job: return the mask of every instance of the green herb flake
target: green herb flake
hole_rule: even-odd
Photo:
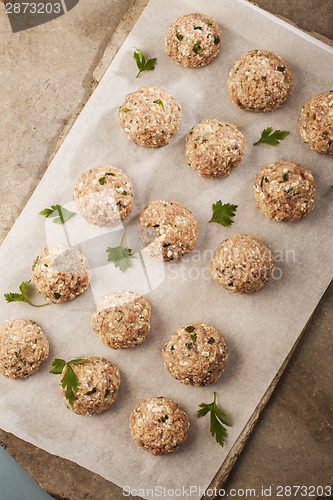
[[[130,109],[126,107],[121,110],[124,112],[129,112],[130,110]]]
[[[231,225],[233,222],[232,217],[234,217],[237,209],[239,205],[233,205],[228,203],[223,205],[221,199],[212,205],[213,214],[211,220],[208,222],[215,222],[225,227]]]
[[[214,43],[215,45],[219,44],[221,40],[220,40],[219,36],[214,36]]]
[[[208,341],[208,344],[213,344],[215,341],[216,340],[212,337],[210,337]]]
[[[54,295],[55,299],[57,299],[58,300],[61,296],[61,294],[55,292]]]
[[[266,127],[268,128],[264,129],[259,140],[252,145],[256,145],[260,143],[266,143],[270,145],[274,146],[278,145],[280,141],[284,139],[289,133],[288,131],[275,130],[272,134],[272,127]]]
[[[196,342],[197,338],[197,334],[195,333],[191,334],[190,335],[190,336],[193,342]]]
[[[36,305],[30,302],[25,296],[27,287],[31,280],[30,280],[23,282],[19,285],[19,289],[21,293],[9,292],[4,294],[5,299],[7,303],[19,301],[25,302],[34,307],[41,307],[46,306],[51,304],[49,303],[42,304],[40,305]]]
[[[93,389],[85,393],[85,395],[91,395],[97,392],[97,388],[95,386]]]
[[[162,106],[162,108],[164,108],[163,103],[161,99],[156,99],[158,100],[154,100],[153,102]]]
[[[223,447],[224,445],[224,439],[227,434],[225,426],[230,426],[227,420],[227,415],[220,410],[217,405],[216,400],[216,394],[214,391],[214,401],[208,405],[203,403],[199,405],[200,408],[197,413],[197,418],[203,417],[210,412],[210,432],[213,437],[215,437],[216,442]]]
[[[283,174],[283,182],[284,182],[288,181],[288,177],[289,171]]]
[[[98,181],[100,185],[103,185],[107,183],[107,181],[106,177],[100,177]]]
[[[192,50],[197,54],[202,50],[201,46],[200,45],[201,42],[199,41],[197,41],[194,45]]]
[[[282,72],[282,73],[286,71],[286,70],[285,66],[278,66],[277,69],[277,71]]]
[[[203,28],[201,26],[197,26],[193,25],[195,31],[196,30],[201,30],[202,32]]]
[[[47,208],[42,210],[39,214],[44,216],[47,218],[53,218],[53,223],[62,224],[64,223],[73,216],[75,215],[75,212],[71,212],[58,204],[57,205],[53,205],[52,204],[51,209]]]
[[[123,273],[131,266],[130,259],[136,258],[132,253],[132,249],[122,246],[123,240],[125,233],[124,231],[121,240],[119,247],[108,247],[106,251],[108,254],[108,261],[113,262],[114,266],[119,268]]]
[[[184,37],[180,32],[176,31],[176,34],[175,34],[178,40],[181,41],[182,41]]]
[[[34,262],[32,266],[32,270],[33,272],[35,268],[39,259],[39,257],[38,255]]]
[[[115,173],[110,172],[106,172],[105,175],[114,176],[115,176]]]
[[[195,327],[191,325],[189,327],[188,325],[185,329],[185,331],[189,332],[187,333],[192,333],[195,329]]]
[[[155,69],[155,65],[157,60],[156,58],[152,58],[147,61],[146,60],[144,55],[140,49],[136,47],[133,57],[139,70],[139,71],[136,76],[137,79],[143,71],[150,71]]]

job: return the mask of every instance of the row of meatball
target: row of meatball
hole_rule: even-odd
[[[120,123],[125,134],[129,140],[140,146],[155,148],[166,145],[180,126],[181,118],[181,106],[168,92],[155,86],[145,86],[127,95],[123,103],[119,108]],[[219,122],[215,120],[206,120],[193,128],[186,138],[186,151],[189,164],[204,177],[222,177],[228,174],[231,169],[227,167],[228,161],[232,164],[235,146],[237,146],[236,157],[240,156],[238,164],[245,152],[245,138],[237,129],[235,125],[228,122]],[[333,154],[333,91],[331,90],[314,96],[306,102],[301,111],[299,123],[299,130],[303,142],[308,143],[313,150],[320,153]],[[252,94],[249,88],[251,83],[258,94],[258,67],[253,68],[252,73],[247,67],[242,74],[240,62],[236,62],[233,72],[237,77],[241,78],[239,88],[229,80],[229,90],[235,98],[235,102],[242,109],[261,111],[265,110],[254,106],[258,99],[257,94]],[[269,74],[266,70],[261,69],[261,77],[265,83],[260,101],[267,99],[264,107],[272,109],[272,102],[277,103],[271,96],[266,86],[270,89],[278,88],[277,82],[269,82]],[[266,57],[279,57],[266,51],[257,51],[261,60],[265,59],[263,54],[272,54]],[[195,151],[199,143],[205,143],[201,151]],[[202,160],[206,165],[199,168],[201,158],[199,152],[203,156]],[[275,68],[280,79],[285,74]],[[244,88],[248,94],[247,100],[243,94]],[[251,61],[256,51],[251,51]],[[281,60],[280,65],[285,63]]]

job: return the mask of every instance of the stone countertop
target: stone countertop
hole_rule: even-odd
[[[4,238],[36,187],[59,143],[75,119],[118,48],[149,0],[100,0],[96,2],[81,0],[76,7],[65,15],[38,27],[13,34],[5,14],[0,17],[1,65],[2,70],[0,76],[2,95],[0,103],[2,140],[0,144],[1,170],[0,201],[0,242]],[[332,354],[333,288],[331,284],[306,327],[302,337],[269,402],[263,411],[224,487],[229,494],[239,493],[233,498],[252,498],[251,487],[256,490],[257,498],[261,498],[261,487],[304,485],[324,486],[330,484],[333,465],[332,452]],[[122,490],[98,475],[86,470],[71,462],[49,454],[0,429],[0,444],[55,498],[73,500],[93,499],[100,500],[123,498]],[[258,0],[256,4],[306,30],[327,43],[333,43],[333,2],[329,0]]]

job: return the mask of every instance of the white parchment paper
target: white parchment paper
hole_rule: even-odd
[[[332,243],[333,194],[329,187],[333,183],[332,158],[314,153],[300,138],[298,131],[299,112],[303,103],[313,95],[332,88],[332,49],[241,0],[151,0],[76,122],[30,200],[0,249],[1,280],[0,294],[16,290],[20,282],[30,278],[32,262],[41,250],[50,243],[65,243],[81,248],[92,266],[92,282],[88,290],[72,302],[36,309],[22,303],[7,304],[0,300],[0,319],[31,318],[40,324],[50,340],[50,356],[34,376],[20,382],[0,377],[0,424],[2,428],[50,452],[74,461],[123,487],[134,489],[143,496],[155,496],[148,488],[167,487],[167,498],[176,497],[175,489],[192,486],[192,499],[202,495],[193,488],[207,487],[236,440],[291,348],[329,283],[332,273]],[[97,165],[112,164],[124,170],[132,179],[135,191],[133,213],[124,221],[127,245],[132,247],[138,257],[125,275],[106,262],[106,247],[119,244],[123,229],[119,226],[112,231],[90,226],[77,215],[61,227],[37,215],[40,210],[56,203],[72,208],[72,190],[79,173]],[[161,347],[177,327],[197,321],[210,323],[223,333],[230,350],[228,365],[219,382],[206,388],[184,386],[172,378],[165,369],[161,357]],[[255,48],[273,50],[284,58],[294,74],[294,92],[284,105],[273,113],[259,114],[240,111],[229,99],[226,85],[229,69],[241,54]],[[118,400],[108,411],[99,416],[81,417],[67,410],[60,396],[57,377],[48,373],[53,357],[68,359],[84,355],[101,355],[116,363],[121,370],[122,380]],[[253,194],[253,179],[260,166],[278,159],[294,161],[313,171],[317,184],[318,200],[314,211],[303,220],[293,224],[273,222],[256,210]],[[192,210],[199,223],[200,234],[196,250],[184,259],[164,266],[141,254],[136,234],[138,216],[145,203],[157,199],[176,200]],[[237,232],[244,232],[260,238],[274,253],[277,269],[273,280],[259,292],[248,296],[237,296],[222,289],[209,277],[209,263],[213,252],[220,241]],[[157,150],[141,148],[128,141],[119,127],[118,109],[127,93],[150,83],[165,88],[179,101],[183,109],[182,125],[170,144]],[[145,294],[152,306],[151,333],[141,347],[128,351],[114,351],[102,344],[91,329],[90,320],[96,302],[106,293],[127,288]],[[208,117],[234,122],[246,136],[247,150],[241,165],[226,178],[217,180],[203,179],[187,166],[184,148],[184,138],[192,126]],[[154,457],[138,448],[129,436],[128,417],[137,401],[161,395],[172,398],[181,404],[190,417],[191,424],[188,442],[173,456]],[[165,57],[163,43],[168,26],[176,17],[196,11],[215,17],[223,32],[223,39],[219,55],[214,62],[201,69],[184,69]],[[212,401],[213,391],[217,392],[220,405],[227,412],[231,425],[224,449],[209,435],[209,418],[196,420],[199,403]],[[219,200],[239,205],[234,223],[228,228],[209,223],[212,204]],[[252,146],[266,126],[290,131],[290,135],[276,148],[266,145]],[[147,57],[157,57],[156,69],[135,78],[136,68],[132,56],[134,47],[139,47]]]

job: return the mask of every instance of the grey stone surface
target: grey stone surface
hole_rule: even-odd
[[[147,0],[100,0],[96,2],[81,0],[77,6],[67,14],[46,24],[26,31],[13,34],[0,2],[0,82],[2,91],[0,101],[1,130],[0,155],[1,160],[0,209],[0,242],[4,238],[45,171],[65,126],[69,127],[86,101],[95,84],[94,78],[98,81],[121,41],[130,30]],[[261,486],[303,484],[316,486],[330,482],[333,468],[332,449],[332,352],[333,288],[331,284],[312,317],[294,354],[235,466],[225,487],[230,494],[239,488],[255,488],[260,499]],[[73,500],[103,500],[123,498],[122,491],[111,483],[71,462],[49,454],[0,429],[0,444],[55,498]],[[288,18],[302,28],[332,38],[333,0],[257,0],[258,4],[274,13]],[[252,498],[240,492],[233,498]],[[119,21],[126,11],[125,20],[119,26]],[[106,48],[102,63],[98,64]],[[273,489],[271,498],[277,498]],[[305,498],[298,495],[291,498]]]

